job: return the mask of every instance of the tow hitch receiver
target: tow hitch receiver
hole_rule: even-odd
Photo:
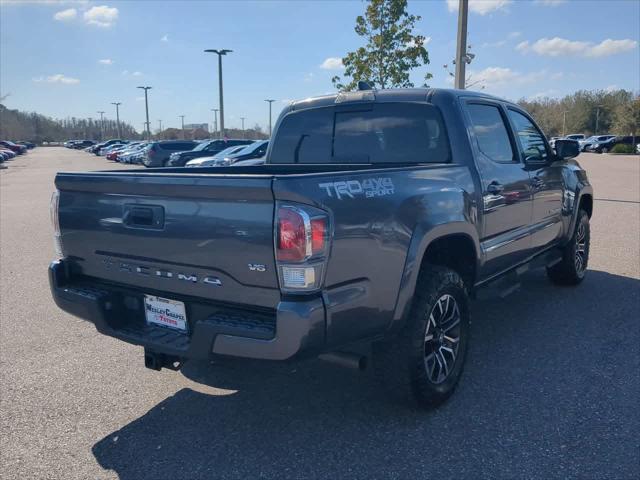
[[[159,371],[163,368],[167,368],[176,371],[182,367],[183,361],[178,357],[170,355],[154,352],[145,348],[144,353],[144,357],[145,367],[154,370]]]

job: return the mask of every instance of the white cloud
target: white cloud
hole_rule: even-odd
[[[510,39],[514,39],[519,37],[523,34],[519,31],[513,31],[508,34],[508,38]]]
[[[77,16],[77,10],[74,8],[68,8],[70,9],[63,10],[58,12],[54,14],[53,18],[58,21],[69,21],[75,19]]]
[[[128,70],[124,70],[120,73],[124,76],[128,75],[129,73],[129,71]]]
[[[72,84],[77,84],[81,81],[75,78],[69,77],[62,74],[56,74],[51,76],[43,77],[39,77],[33,78],[33,81],[39,83],[51,83]]]
[[[329,57],[324,60],[324,61],[320,66],[320,68],[328,70],[337,70],[343,68],[342,59],[338,57]]]
[[[506,67],[488,67],[477,72],[472,70],[468,72],[469,79],[472,83],[476,83],[478,87],[483,86],[489,89],[496,87],[501,87],[507,85],[515,85],[528,84],[538,82],[546,78],[553,78],[555,74],[550,74],[545,70],[536,71],[527,73],[518,72]]]
[[[433,37],[427,36],[424,41],[423,46],[425,46],[429,44],[431,42],[432,38]]]
[[[536,0],[535,3],[540,5],[547,6],[555,7],[560,5],[564,3],[568,0]]]
[[[621,89],[620,88],[617,84],[611,84],[611,85],[606,86],[604,90],[607,92],[613,92]]]
[[[165,42],[169,42],[169,39],[168,34],[166,34],[161,37],[160,41]]]
[[[118,9],[114,7],[109,7],[105,5],[94,6],[85,12],[83,16],[86,23],[90,25],[94,25],[99,27],[108,28],[114,25],[118,17]]]
[[[630,39],[615,40],[611,39],[607,39],[597,44],[592,42],[580,41],[574,41],[558,37],[553,38],[543,38],[531,43],[528,41],[523,41],[516,46],[516,50],[526,53],[531,51],[539,55],[555,57],[571,55],[589,57],[600,57],[612,55],[636,49],[638,42]]]
[[[513,0],[469,0],[469,11],[481,15],[485,15],[492,12],[506,9]],[[447,0],[447,4],[449,12],[457,12],[459,5],[459,0]]]
[[[106,65],[111,65],[115,62],[111,59],[101,59],[97,61],[99,62],[98,63]]]
[[[134,71],[132,74],[132,76],[141,76],[143,75],[142,72],[138,71]]]

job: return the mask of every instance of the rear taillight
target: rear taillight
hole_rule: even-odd
[[[64,257],[61,238],[61,232],[59,222],[59,191],[57,190],[53,192],[50,203],[50,212],[52,224],[54,232],[54,247],[56,255],[60,258]]]
[[[324,269],[327,259],[329,239],[329,222],[328,215],[321,210],[309,206],[279,205],[277,210],[275,243],[279,277],[281,289],[287,292],[308,292],[320,289],[322,284]]]

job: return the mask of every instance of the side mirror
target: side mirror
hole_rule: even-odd
[[[574,140],[566,139],[557,139],[555,143],[555,150],[558,157],[562,159],[570,159],[578,156],[580,152],[579,145],[578,141]]]

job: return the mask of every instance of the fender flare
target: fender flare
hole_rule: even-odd
[[[468,237],[474,245],[476,264],[476,272],[479,271],[481,261],[479,236],[475,225],[467,221],[457,221],[433,226],[425,231],[422,225],[416,226],[408,249],[393,316],[390,326],[391,329],[399,328],[403,324],[409,312],[424,256],[430,245],[435,241],[451,235],[462,235]]]
[[[569,241],[573,234],[577,220],[579,211],[579,207],[582,201],[583,197],[587,196],[591,197],[593,203],[593,189],[591,185],[582,185],[578,191],[576,195],[576,199],[573,205],[573,211],[571,214],[571,219],[568,232],[567,233],[567,241]]]

